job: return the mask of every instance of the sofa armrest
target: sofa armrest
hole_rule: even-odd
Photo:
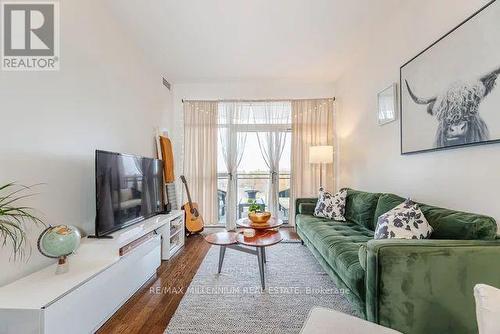
[[[406,333],[466,333],[477,332],[473,291],[473,287],[480,282],[500,287],[500,242],[496,240],[489,241],[469,240],[390,240],[370,240],[366,247],[366,313],[367,319]]]
[[[300,214],[312,214],[314,211],[315,206],[317,202],[318,198],[297,198],[295,201],[295,215]],[[311,204],[312,206],[312,211],[311,208]]]
[[[302,203],[299,205],[298,212],[300,214],[313,215],[316,205],[316,203]]]

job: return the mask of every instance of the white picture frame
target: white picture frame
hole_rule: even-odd
[[[377,114],[378,124],[382,125],[390,123],[397,119],[397,111],[398,106],[397,99],[397,85],[398,84],[394,83],[389,86],[377,94],[377,103],[378,107]]]

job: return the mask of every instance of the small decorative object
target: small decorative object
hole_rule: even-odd
[[[38,239],[37,245],[40,252],[43,255],[50,258],[58,258],[58,265],[56,270],[56,274],[61,274],[67,272],[68,270],[67,256],[73,254],[79,246],[81,237],[80,233],[76,227],[68,225],[59,225],[55,226],[50,226],[41,233]]]
[[[26,248],[30,246],[26,241],[27,238],[26,233],[27,223],[45,226],[43,221],[32,213],[33,209],[16,203],[21,199],[32,196],[32,194],[26,194],[26,191],[31,189],[30,187],[14,184],[16,183],[9,183],[0,187],[0,248],[9,245],[12,249],[13,259],[24,258]]]
[[[254,237],[256,233],[255,234],[255,230],[251,229],[244,229],[243,231],[244,237],[250,238]]]
[[[251,204],[249,207],[249,212],[248,217],[252,223],[253,224],[258,225],[262,225],[267,224],[267,222],[271,217],[271,213],[269,212],[261,212],[261,206],[259,206],[256,202],[256,200],[252,200]]]
[[[476,13],[405,64],[400,68],[400,99],[401,153],[405,154],[437,150],[489,143],[500,142],[500,115],[499,111],[500,97],[499,79],[500,71],[500,30],[497,25],[500,20],[500,1],[492,1]]]
[[[250,212],[248,216],[250,220],[251,220],[253,224],[260,225],[267,224],[268,221],[271,217],[271,213],[269,212]]]
[[[344,216],[345,214],[347,191],[346,187],[341,189],[335,194],[326,191],[321,187],[319,190],[318,200],[313,215],[317,217],[328,218],[337,221],[346,221]]]
[[[261,208],[256,202],[256,200],[249,200],[250,205],[248,209],[249,213],[261,212]]]
[[[424,239],[429,238],[433,230],[420,209],[418,204],[409,199],[379,217],[378,219],[374,237],[376,239],[390,239],[394,238],[401,239]]]
[[[378,94],[378,124],[383,125],[392,122],[396,120],[397,106],[397,84],[394,83],[390,86],[386,88]]]

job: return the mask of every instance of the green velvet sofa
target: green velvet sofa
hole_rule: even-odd
[[[482,283],[500,287],[500,240],[496,240],[497,225],[494,219],[490,217],[440,208],[420,203],[421,210],[434,230],[430,240],[373,240],[377,217],[403,202],[404,198],[392,194],[363,192],[349,189],[346,201],[346,222],[339,222],[312,216],[317,198],[300,198],[296,200],[296,229],[303,242],[310,250],[338,287],[348,292],[346,296],[360,316],[379,324],[408,334],[421,333],[477,333],[473,288],[475,284]]]

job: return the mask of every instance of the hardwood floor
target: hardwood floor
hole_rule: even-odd
[[[137,292],[101,327],[97,333],[125,333],[129,334],[138,333],[163,333],[198,268],[209,249],[210,245],[206,243],[201,235],[195,235],[186,239],[185,247],[169,261],[163,261],[157,271],[157,275],[151,279]]]
[[[97,332],[101,334],[114,333],[124,333],[128,334],[143,333],[153,334],[163,333],[176,310],[183,296],[210,247],[202,235],[195,235],[186,239],[185,247],[169,261],[163,261],[157,272],[156,276],[152,278],[123,305]],[[281,228],[282,232],[287,239],[294,240],[299,238],[292,228]]]

